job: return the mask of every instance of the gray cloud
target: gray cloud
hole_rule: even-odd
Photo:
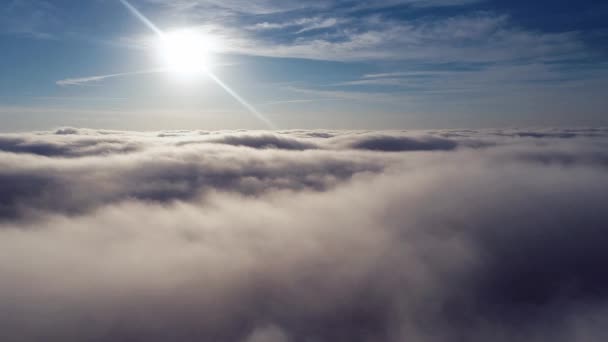
[[[296,150],[316,149],[318,147],[313,143],[287,137],[280,136],[272,134],[259,134],[257,135],[225,135],[218,138],[206,140],[180,143],[184,145],[195,143],[208,143],[210,142],[236,146],[242,146],[260,149],[273,149]]]
[[[416,138],[381,135],[379,136],[367,136],[363,138],[354,139],[350,146],[351,148],[378,151],[390,151],[394,152],[399,151],[422,151],[445,150],[450,150],[454,149],[458,146],[457,142],[453,140],[434,137],[424,137]]]
[[[604,341],[607,334],[608,280],[603,270],[608,258],[605,246],[608,236],[608,168],[606,130],[510,130],[399,132],[323,131],[251,132],[112,132],[65,128],[56,132],[12,134],[11,139],[63,147],[56,155],[6,148],[0,154],[0,278],[0,329],[3,341],[181,341],[203,340],[248,342],[325,341]],[[117,146],[139,146],[131,151],[116,149],[82,153],[83,145],[109,139]],[[380,146],[414,146],[418,148],[368,148],[369,140]]]

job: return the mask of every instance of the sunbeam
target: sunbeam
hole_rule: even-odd
[[[125,0],[120,0],[120,1],[130,12],[132,14],[153,31],[160,36],[162,36],[163,32],[146,17],[127,1]]]
[[[276,125],[268,119],[254,107],[250,104],[227,85],[221,80],[212,72],[207,69],[206,74],[222,88],[228,93],[243,106],[249,110],[253,114],[261,121],[263,121],[268,127],[273,129],[277,129]]]

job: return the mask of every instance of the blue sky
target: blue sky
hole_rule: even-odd
[[[186,28],[200,32],[222,43],[215,52],[213,72],[259,112],[280,128],[426,128],[536,126],[582,126],[607,124],[608,89],[608,4],[604,1],[413,0],[364,1],[330,0],[295,1],[261,0],[131,0],[132,4],[163,31]],[[162,72],[148,72],[160,68],[156,50],[150,47],[156,35],[116,0],[67,1],[5,0],[0,6],[0,117],[2,130],[24,130],[68,126],[132,129],[227,128],[268,128],[265,124],[208,77],[184,81]]]

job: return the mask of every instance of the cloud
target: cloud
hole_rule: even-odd
[[[354,17],[352,13],[334,9],[331,17],[326,17],[322,10],[304,15],[291,14],[283,17],[271,16],[253,22],[247,17],[237,17],[228,23],[206,20],[201,29],[212,32],[224,41],[224,52],[259,56],[340,61],[413,61],[432,63],[496,63],[537,61],[562,61],[588,57],[584,41],[577,32],[536,32],[517,26],[509,16],[498,13],[478,11],[470,11],[449,16],[415,17],[406,20],[397,18],[384,11]]]
[[[519,25],[505,13],[498,11],[485,11],[478,7],[465,7],[444,13],[428,15],[424,8],[469,5],[482,1],[466,0],[439,0],[427,1],[409,0],[383,1],[365,4],[348,1],[310,1],[305,5],[297,1],[253,1],[245,5],[240,1],[188,1],[168,2],[164,0],[149,0],[155,5],[147,10],[161,12],[164,16],[177,17],[214,35],[224,42],[223,52],[270,57],[341,61],[421,61],[428,63],[464,62],[497,63],[510,62],[520,64],[526,61],[565,61],[590,57],[588,50],[579,32],[546,32],[530,30]],[[396,6],[398,11],[407,14],[403,16],[394,15]],[[226,14],[217,15],[217,10]]]
[[[26,153],[50,157],[76,157],[90,155],[102,155],[110,153],[127,152],[135,151],[139,148],[138,143],[115,138],[102,136],[62,138],[42,137],[35,135],[14,135],[8,134],[0,136],[0,151],[18,153]],[[71,136],[78,135],[78,131],[70,128],[58,129],[55,134],[60,135]]]
[[[260,149],[272,149],[299,150],[313,149],[317,147],[315,144],[306,142],[301,140],[278,136],[273,134],[265,134],[261,135],[227,135],[217,139],[203,140],[203,143],[213,142],[236,146],[245,146]],[[183,144],[197,143],[195,142],[184,142]]]
[[[326,11],[332,9],[336,9],[343,6],[351,6],[354,10],[364,9],[390,7],[402,5],[408,5],[418,7],[442,7],[459,6],[484,1],[482,0],[388,0],[362,4],[348,0],[311,0],[304,4],[300,1],[290,0],[276,1],[278,0],[257,0],[245,2],[237,0],[227,0],[223,1],[215,0],[180,0],[176,1],[162,0],[147,0],[147,2],[154,4],[159,4],[170,8],[176,13],[180,13],[185,11],[196,12],[201,12],[213,10],[232,15],[245,14],[260,16],[261,15],[272,15],[281,14],[306,9],[312,9]]]
[[[349,1],[310,1],[305,4],[295,1],[256,1],[245,4],[241,1],[173,1],[153,0],[141,4],[142,10],[157,18],[174,18],[178,22],[195,27],[223,42],[221,53],[278,58],[290,58],[354,63],[365,62],[367,74],[360,75],[344,72],[324,85],[314,80],[298,84],[298,88],[315,91],[317,96],[379,102],[384,111],[415,113],[432,117],[435,112],[470,112],[471,100],[479,111],[486,112],[487,125],[500,125],[498,114],[551,112],[568,121],[571,113],[582,105],[594,113],[601,113],[603,98],[598,89],[604,89],[605,71],[597,67],[597,52],[583,30],[544,30],[523,25],[517,13],[476,1],[417,1],[413,0],[379,1],[371,4]],[[538,109],[539,97],[551,106]],[[430,7],[451,7],[439,11]],[[581,99],[574,102],[565,98]]]
[[[301,18],[296,20],[285,22],[269,22],[265,21],[247,27],[248,30],[274,30],[290,28],[295,27],[299,29],[293,34],[298,34],[313,30],[330,28],[336,25],[341,22],[345,21],[334,18],[310,17],[312,18]]]
[[[111,78],[124,76],[124,74],[111,74],[107,75],[104,75],[87,77],[77,78],[70,78],[59,80],[55,83],[60,86],[77,85],[81,85],[86,83],[102,81],[108,78]]]
[[[376,151],[422,151],[445,150],[450,150],[454,149],[458,146],[457,142],[453,140],[434,137],[422,137],[418,138],[380,135],[377,136],[367,136],[363,138],[357,138],[349,145],[351,148]]]
[[[207,340],[244,342],[331,341],[561,341],[604,341],[607,335],[608,278],[604,276],[608,219],[605,208],[608,198],[608,129],[465,130],[405,131],[211,131],[127,132],[64,128],[55,131],[2,135],[26,144],[61,146],[62,153],[42,155],[27,149],[2,148],[0,163],[0,301],[3,309],[0,319],[3,341],[114,341],[118,340],[175,341]],[[110,140],[117,146],[138,146],[130,152],[118,149],[87,150]]]

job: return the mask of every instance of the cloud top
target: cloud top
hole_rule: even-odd
[[[389,131],[219,131],[126,132],[63,128],[56,131],[0,135],[0,305],[0,327],[4,341],[183,341],[204,340],[246,342],[333,341],[601,341],[607,336],[608,278],[604,276],[608,220],[608,130],[596,129]]]

